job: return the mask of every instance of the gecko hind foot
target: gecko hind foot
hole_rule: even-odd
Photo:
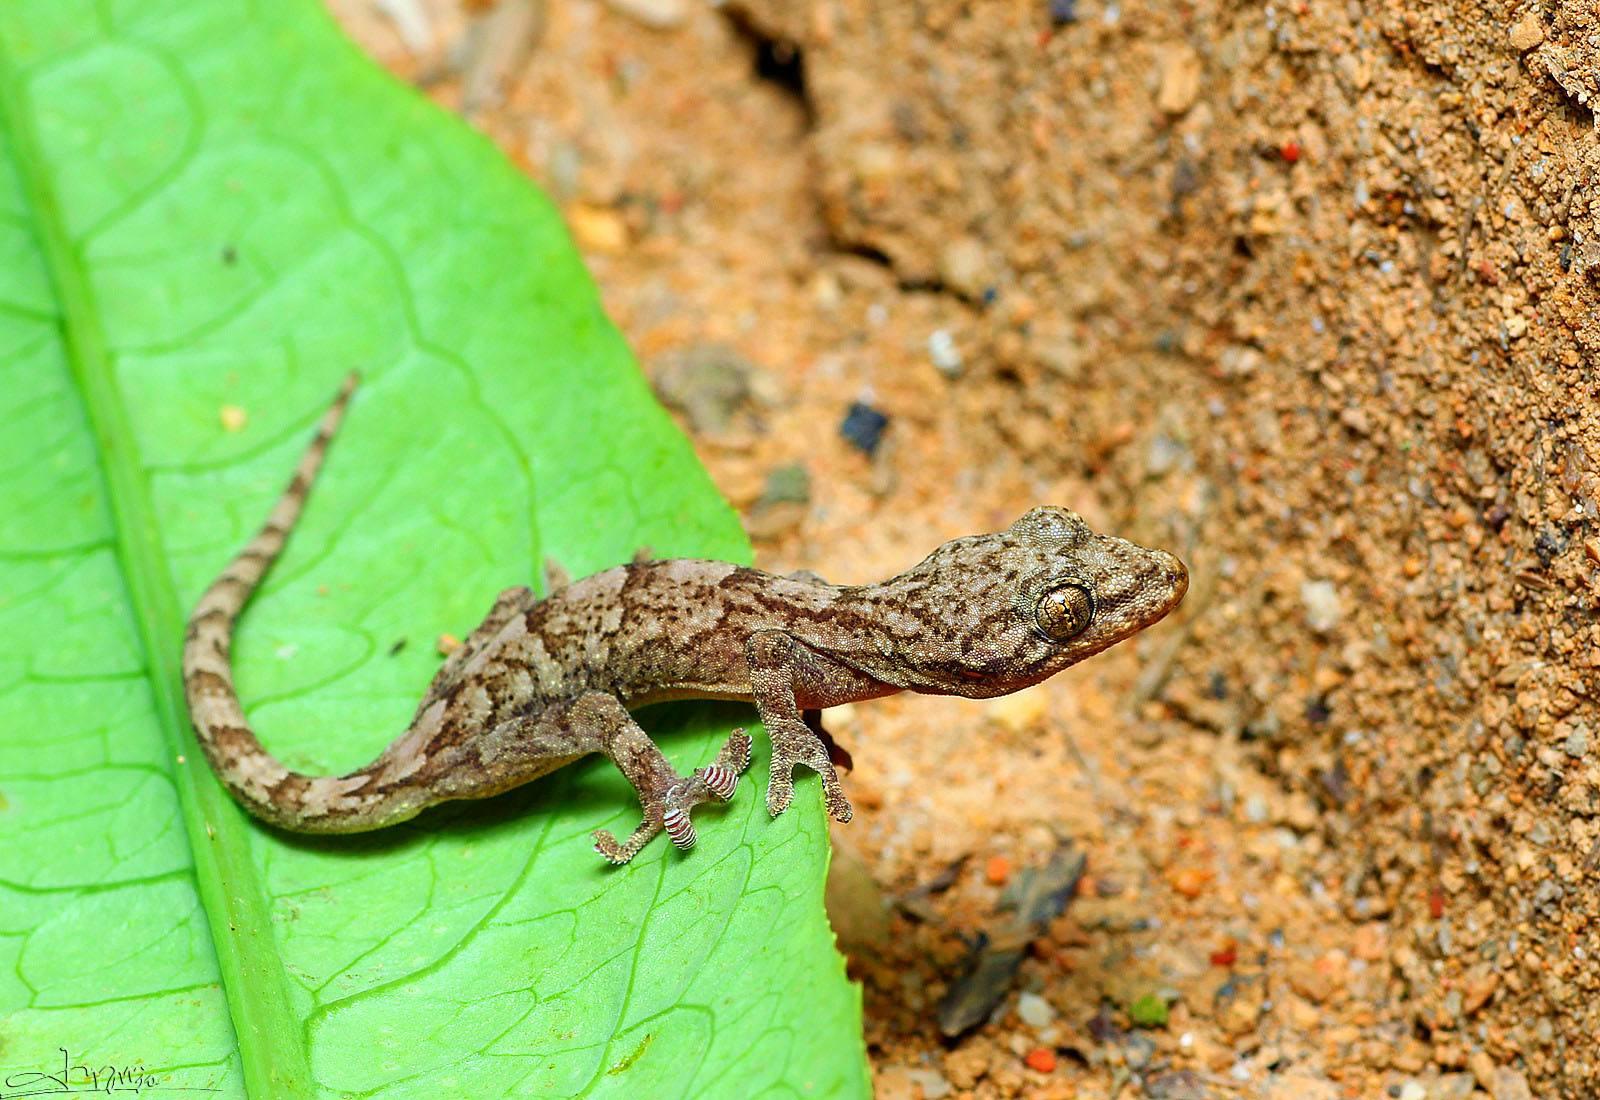
[[[844,792],[826,745],[801,722],[785,723],[774,722],[769,727],[773,748],[767,800],[769,814],[775,817],[788,808],[793,798],[793,770],[796,765],[803,764],[819,774],[823,784],[825,804],[830,817],[843,824],[853,818],[853,809]]]
[[[628,863],[658,832],[665,832],[675,847],[682,851],[690,850],[697,843],[697,835],[690,817],[693,808],[708,801],[726,802],[733,797],[740,776],[748,767],[751,755],[752,740],[742,728],[732,732],[712,764],[696,770],[688,780],[674,784],[662,797],[659,820],[646,807],[646,817],[625,842],[619,843],[607,829],[593,832],[596,850],[611,863],[618,865]]]

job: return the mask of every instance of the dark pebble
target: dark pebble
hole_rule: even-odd
[[[870,456],[876,452],[889,422],[888,416],[867,404],[860,402],[853,402],[839,429],[845,439],[864,453]]]
[[[1566,552],[1569,542],[1564,532],[1550,525],[1544,525],[1535,541],[1534,549],[1543,564],[1548,566],[1552,560]]]
[[[1091,1038],[1101,1043],[1119,1045],[1126,1034],[1117,1024],[1108,1004],[1103,1001],[1095,1016],[1088,1021],[1087,1030]]]
[[[1049,13],[1052,25],[1059,26],[1077,22],[1076,0],[1049,0]]]

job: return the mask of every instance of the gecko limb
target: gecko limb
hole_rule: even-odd
[[[571,583],[571,576],[567,569],[557,560],[551,557],[546,557],[544,561],[544,571],[545,597],[550,596],[568,587]]]
[[[571,574],[557,559],[547,556],[544,561],[543,572],[545,596],[551,596],[569,587],[572,582]],[[633,553],[630,560],[636,564],[652,560],[654,556],[653,550],[648,546],[639,546]]]
[[[853,772],[854,767],[852,754],[838,742],[832,734],[822,724],[822,711],[818,709],[804,709],[802,713],[802,719],[807,727],[821,740],[827,750],[830,761],[838,768]]]
[[[848,822],[854,813],[843,791],[826,744],[804,721],[796,699],[796,665],[804,651],[787,634],[777,631],[757,631],[750,635],[746,647],[754,699],[773,746],[767,802],[770,815],[777,816],[789,806],[793,796],[793,768],[801,763],[821,775],[828,812],[836,821]]]
[[[695,770],[688,778],[680,777],[658,748],[617,699],[595,691],[579,697],[556,718],[567,743],[550,744],[550,718],[539,719],[536,756],[544,760],[571,751],[575,756],[590,751],[602,751],[618,768],[637,792],[643,813],[642,823],[620,844],[609,830],[595,831],[595,849],[613,864],[627,863],[656,835],[665,830],[675,845],[685,851],[697,840],[689,815],[693,808],[707,801],[725,801],[733,795],[739,775],[749,766],[751,741],[742,729],[733,731],[712,765]]]

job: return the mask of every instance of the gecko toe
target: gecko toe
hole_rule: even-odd
[[[721,801],[729,801],[736,791],[739,777],[739,773],[718,763],[696,771],[695,776],[710,794]]]
[[[791,803],[793,795],[792,779],[780,783],[775,773],[770,782],[767,797],[767,806],[770,816],[775,817],[783,813]]]
[[[663,816],[662,826],[672,843],[681,851],[686,851],[694,847],[697,841],[697,835],[688,812],[680,807],[675,806],[668,809]]]
[[[748,768],[751,757],[751,738],[741,729],[736,729],[730,735],[713,764],[695,771],[686,790],[680,793],[681,805],[687,810],[710,798],[725,802],[731,800],[736,791],[740,775]]]
[[[737,728],[732,731],[719,754],[717,763],[734,771],[736,775],[741,774],[747,769],[751,761],[753,741],[744,728]]]
[[[819,770],[823,781],[825,806],[831,818],[840,823],[849,822],[853,816],[853,809],[834,768],[830,764]]]
[[[595,840],[594,847],[606,860],[614,865],[622,865],[629,861],[632,855],[624,853],[622,846],[618,843],[613,834],[606,830],[597,830],[592,834]]]
[[[619,843],[611,832],[604,830],[596,830],[592,834],[595,840],[594,848],[609,862],[615,865],[622,865],[627,863],[659,832],[663,830],[663,824],[654,822],[647,818],[635,829],[626,842]]]

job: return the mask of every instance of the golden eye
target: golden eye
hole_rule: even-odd
[[[1066,584],[1047,593],[1040,600],[1036,610],[1036,622],[1042,633],[1053,642],[1064,642],[1083,632],[1090,624],[1094,612],[1093,600],[1088,590],[1076,584]]]

